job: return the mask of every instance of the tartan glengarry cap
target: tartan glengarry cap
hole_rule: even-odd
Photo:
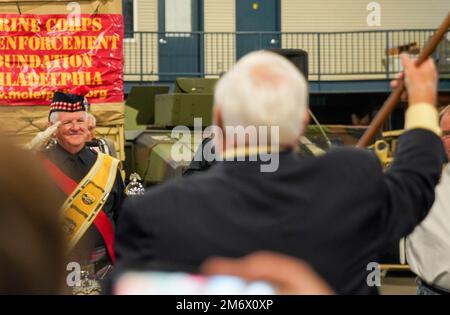
[[[74,93],[65,93],[61,91],[55,92],[54,96],[50,105],[50,109],[49,116],[53,112],[68,112],[87,111],[89,104],[85,96],[89,91],[88,89],[79,89],[74,91]]]

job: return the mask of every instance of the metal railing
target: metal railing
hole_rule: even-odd
[[[208,32],[173,33],[149,32],[134,32],[132,38],[124,40],[124,67],[125,81],[136,81],[169,80],[179,76],[217,76],[231,68],[238,58],[247,52],[254,50],[273,48],[302,49],[308,53],[309,80],[376,79],[390,79],[401,69],[398,52],[407,48],[415,48],[418,52],[435,31],[431,29],[408,30],[359,31],[347,32],[323,32],[319,33],[307,32],[230,32],[226,33]],[[450,73],[450,44],[448,34],[434,54],[440,73]]]

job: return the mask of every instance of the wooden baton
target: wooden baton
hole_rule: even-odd
[[[369,144],[374,137],[376,133],[380,128],[385,120],[386,120],[397,104],[405,88],[405,84],[403,79],[398,79],[399,83],[398,87],[394,90],[392,92],[379,111],[368,128],[355,146],[360,148],[365,147]],[[434,51],[446,33],[450,26],[450,11],[446,17],[446,18],[432,37],[426,44],[423,49],[418,58],[415,62],[416,66],[420,66]]]

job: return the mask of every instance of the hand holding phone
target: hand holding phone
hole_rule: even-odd
[[[118,279],[115,286],[114,293],[118,295],[272,295],[276,293],[274,288],[268,282],[260,281],[254,281],[250,282],[235,276],[222,275],[210,276],[191,274],[180,272],[154,272],[156,271],[138,272],[124,272]]]
[[[332,288],[305,262],[296,258],[282,254],[266,251],[260,251],[239,259],[221,258],[213,258],[208,260],[203,264],[201,269],[204,274],[222,274],[233,275],[249,281],[261,280],[271,284],[276,290],[276,294],[305,295],[326,295],[335,294]]]
[[[186,272],[148,271],[128,271],[120,275],[114,285],[114,293],[120,295],[124,294],[179,295],[246,295],[299,294],[320,295],[335,294],[331,287],[306,263],[296,258],[281,254],[270,252],[257,252],[241,258],[210,258],[200,268],[201,275]]]

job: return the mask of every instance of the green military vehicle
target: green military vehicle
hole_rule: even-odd
[[[189,164],[197,147],[202,142],[202,128],[211,125],[211,118],[214,86],[217,79],[179,78],[175,82],[174,92],[169,93],[169,88],[163,86],[133,87],[126,101],[125,118],[125,136],[126,140],[125,149],[126,154],[125,169],[127,177],[134,172],[138,173],[145,186],[157,184],[171,178],[180,177]]]
[[[143,182],[144,186],[151,186],[172,178],[181,177],[183,172],[189,165],[197,149],[206,135],[202,134],[203,129],[212,123],[211,115],[212,111],[214,87],[218,79],[178,78],[175,82],[174,91],[169,93],[169,87],[160,86],[132,87],[126,102],[125,119],[125,135],[126,139],[125,150],[126,154],[125,169],[127,177],[134,172],[138,173]],[[315,124],[308,127],[306,133],[299,141],[298,153],[304,155],[318,155],[329,149],[331,145],[335,146],[354,145],[364,132],[366,127],[358,127],[338,125],[325,125]]]

